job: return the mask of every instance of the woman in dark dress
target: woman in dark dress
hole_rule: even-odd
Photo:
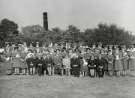
[[[96,75],[96,68],[94,55],[91,55],[91,57],[88,61],[88,70],[90,77],[95,77]]]

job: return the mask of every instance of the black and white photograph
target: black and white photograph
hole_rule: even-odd
[[[135,98],[135,15],[134,8],[135,0],[0,0],[0,98]]]

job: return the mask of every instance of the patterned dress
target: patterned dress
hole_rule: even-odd
[[[53,59],[54,65],[55,68],[58,69],[62,69],[62,57],[63,56],[59,55],[56,54]]]
[[[132,70],[130,71],[135,70],[135,52],[131,51],[130,50],[129,59],[129,70]]]
[[[128,57],[127,52],[123,52],[122,55],[122,59],[121,59],[123,67],[123,70],[128,70]]]
[[[13,58],[12,63],[14,68],[24,68],[25,67],[26,68],[27,67],[24,62],[19,55],[18,53],[16,56],[16,57]]]
[[[67,58],[63,58],[62,63],[63,61],[63,65],[65,69],[70,69],[71,68],[70,63],[71,65],[71,61],[69,57],[65,57]]]
[[[115,71],[119,71],[123,70],[123,68],[121,60],[122,56],[120,52],[119,53],[115,53],[114,56],[114,65]]]
[[[113,62],[114,60],[114,56],[110,54],[106,57],[108,57],[108,71],[110,71],[114,70]]]

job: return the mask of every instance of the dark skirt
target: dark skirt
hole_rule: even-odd
[[[71,71],[72,75],[79,77],[80,75],[80,67],[73,67]]]

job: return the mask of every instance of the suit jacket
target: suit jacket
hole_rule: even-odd
[[[80,63],[80,59],[78,58],[71,58],[71,68],[77,67],[81,67]],[[73,66],[76,65],[78,66]]]

